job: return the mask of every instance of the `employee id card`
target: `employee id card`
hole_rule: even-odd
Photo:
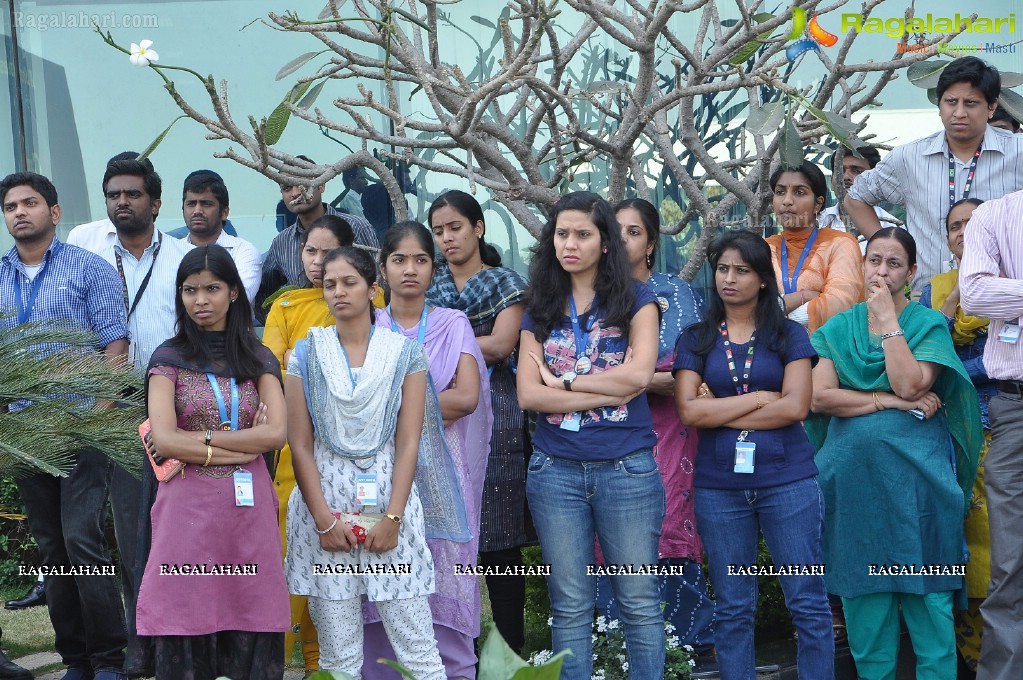
[[[357,475],[357,502],[363,507],[370,506],[374,506],[378,504],[378,486],[376,473],[363,473]]]
[[[1016,344],[1019,340],[1021,328],[1018,323],[1006,322],[1002,327],[997,337],[997,341],[1009,344]]]
[[[581,422],[581,414],[577,412],[564,413],[560,428],[568,431],[577,432],[580,430]]]
[[[254,507],[254,496],[253,477],[250,471],[238,469],[233,474],[233,479],[235,491],[235,505],[241,507]]]
[[[747,441],[737,441],[735,448],[734,473],[752,474],[754,471],[754,464],[756,443]]]

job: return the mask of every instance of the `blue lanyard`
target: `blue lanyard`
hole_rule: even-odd
[[[797,292],[797,281],[803,265],[815,242],[819,231],[818,226],[814,228],[797,262],[793,275],[790,277],[788,274],[788,256],[786,242],[783,236],[781,243],[781,266],[784,290],[785,294]]]
[[[352,370],[351,364],[343,343],[340,342],[340,335],[339,338],[339,344],[345,360],[346,366],[353,390],[357,383],[356,379]],[[370,341],[371,341],[375,328],[371,325],[368,342]],[[368,344],[367,342],[367,357],[368,355]]]
[[[596,317],[596,305],[593,305],[593,309],[584,334],[579,322],[579,316],[574,302],[574,298],[570,295],[570,317],[573,329],[576,353],[576,373],[589,373],[590,363],[589,359],[586,355],[586,348]]]
[[[206,375],[216,398],[220,421],[220,429],[227,431],[238,431],[239,392],[236,380],[232,377],[230,378],[231,394],[231,414],[229,420],[223,395],[215,375],[208,372]]]
[[[31,315],[45,274],[49,263],[49,253],[47,253],[41,268],[37,273],[33,281],[27,305],[23,305],[22,301],[21,282],[21,273],[16,271],[14,275],[14,291],[17,307],[17,318],[19,325],[27,323]]]
[[[428,313],[428,306],[424,301],[424,308],[419,322],[418,333],[418,337],[417,341],[420,346],[425,346],[425,342]],[[391,330],[400,333],[403,332],[395,321],[391,312],[391,307],[388,303],[387,308],[388,315],[391,319]]]

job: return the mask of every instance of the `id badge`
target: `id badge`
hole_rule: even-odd
[[[756,446],[755,442],[741,441],[736,442],[735,450],[734,471],[736,473],[752,474],[754,471],[754,466],[755,450]]]
[[[559,428],[576,433],[580,430],[581,422],[581,415],[577,412],[572,412],[570,413],[565,413],[562,421]]]
[[[1021,328],[1019,324],[1006,322],[1002,327],[997,337],[997,341],[1009,344],[1016,344],[1019,340]]]
[[[364,473],[357,476],[357,500],[361,507],[374,506],[378,504],[378,494],[377,473]]]
[[[238,470],[233,473],[233,478],[235,490],[235,505],[241,507],[254,507],[254,493],[252,472],[244,470]]]

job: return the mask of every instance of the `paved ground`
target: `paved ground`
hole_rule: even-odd
[[[62,669],[41,674],[35,674],[36,669],[47,667],[60,662],[60,657],[56,653],[50,652],[39,653],[19,658],[13,660],[19,665],[32,671],[38,680],[60,680],[63,676],[65,670]],[[303,676],[302,669],[290,668],[285,671],[284,680],[301,680]]]

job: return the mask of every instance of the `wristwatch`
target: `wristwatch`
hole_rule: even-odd
[[[572,390],[572,383],[576,380],[578,376],[575,371],[569,371],[561,375],[563,380],[565,388],[568,392]]]
[[[393,522],[397,525],[401,525],[402,521],[402,517],[398,515],[394,514],[385,514],[384,517],[385,517]]]

